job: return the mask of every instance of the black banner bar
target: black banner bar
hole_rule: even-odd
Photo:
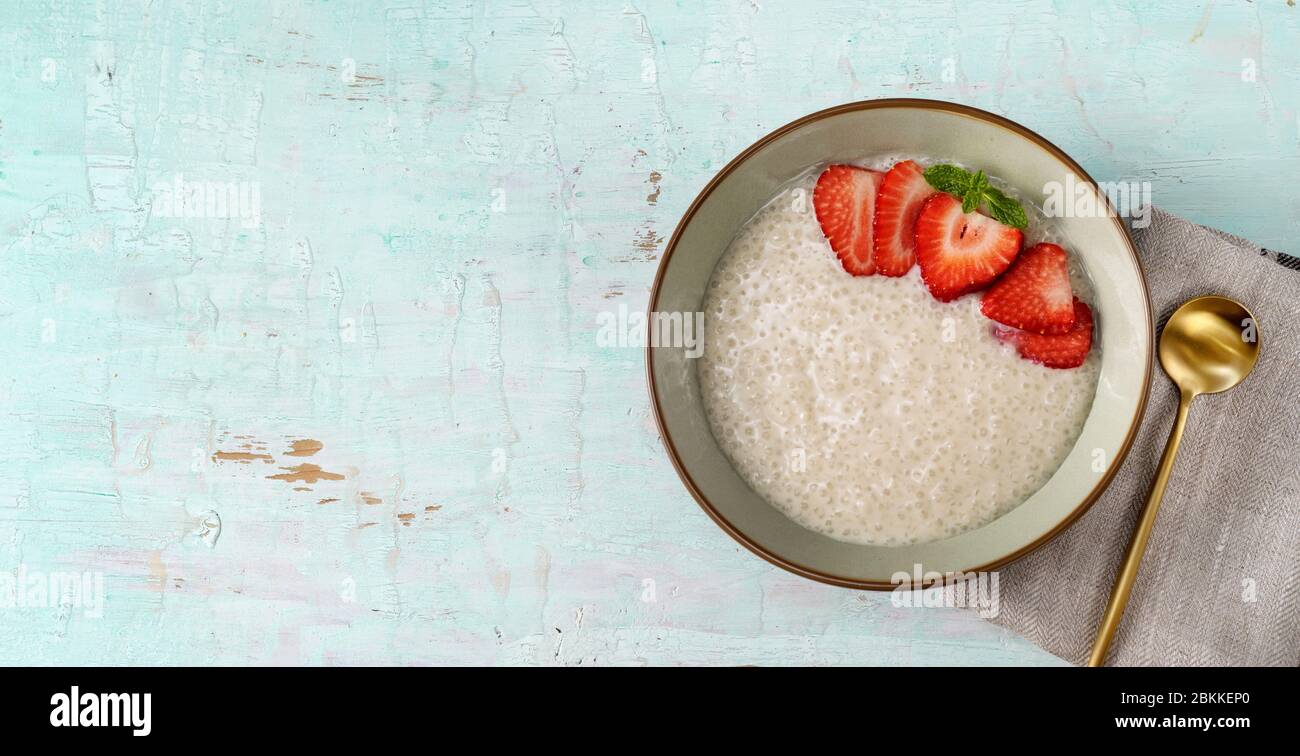
[[[258,738],[290,729],[300,743],[372,735],[379,729],[386,736],[427,736],[434,721],[443,735],[471,728],[485,717],[498,717],[506,732],[551,738],[562,723],[634,723],[713,721],[720,716],[737,719],[716,724],[757,735],[776,725],[792,736],[802,723],[823,729],[834,722],[886,725],[930,720],[956,727],[922,727],[918,733],[927,739],[980,731],[1001,736],[1032,732],[1113,736],[1122,741],[1143,738],[1228,742],[1260,735],[1277,736],[1287,731],[1292,700],[1285,686],[1296,678],[1292,669],[832,669],[612,670],[177,668],[6,669],[0,692],[0,718],[6,731],[52,745],[114,740],[131,744],[192,742],[206,732],[219,732],[223,737]]]

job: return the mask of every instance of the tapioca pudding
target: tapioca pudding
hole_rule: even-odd
[[[898,545],[943,539],[983,525],[1022,503],[1051,477],[1070,451],[1090,410],[1101,360],[1092,340],[1091,292],[1073,257],[1056,245],[1022,243],[1020,230],[977,213],[963,214],[960,199],[910,178],[905,192],[884,171],[831,176],[834,166],[793,183],[746,224],[720,259],[705,294],[705,350],[696,368],[705,407],[716,440],[746,482],[777,509],[807,528],[840,540],[865,544]],[[1022,232],[1038,243],[1052,237],[1043,218],[1036,218]],[[976,256],[987,272],[964,270]]]

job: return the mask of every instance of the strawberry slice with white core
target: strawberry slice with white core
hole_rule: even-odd
[[[994,335],[1001,341],[1015,345],[1019,356],[1050,368],[1066,369],[1081,366],[1086,359],[1092,344],[1093,332],[1093,318],[1090,308],[1076,297],[1073,301],[1074,323],[1068,333],[1049,335],[1038,334],[998,325],[994,325]]]
[[[915,263],[915,229],[917,218],[926,199],[936,192],[924,177],[922,167],[914,161],[906,160],[895,164],[885,175],[877,193],[874,224],[874,255],[877,271],[882,275],[895,277],[905,275]]]
[[[846,271],[855,276],[867,276],[876,273],[873,248],[873,222],[877,190],[883,174],[855,166],[836,164],[825,169],[817,180],[813,197],[815,213],[824,235]]]
[[[1056,244],[1040,243],[1024,251],[1002,277],[997,280],[983,295],[981,310],[986,317],[1011,327],[1040,334],[1059,334],[1069,332],[1074,324],[1074,299],[1069,275],[1068,258],[1066,251]]]
[[[925,201],[916,224],[916,255],[923,280],[933,296],[940,301],[950,301],[970,292],[983,288],[1008,268],[1019,252],[1024,235],[1017,229],[1000,223],[977,212],[963,213],[960,201],[947,193],[937,193]]]

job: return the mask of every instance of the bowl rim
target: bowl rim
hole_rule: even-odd
[[[647,307],[647,316],[651,318],[656,310],[665,273],[682,233],[708,197],[734,170],[768,144],[811,123],[848,112],[891,108],[937,110],[972,118],[1007,130],[1028,140],[1045,150],[1093,187],[1104,202],[1136,268],[1143,295],[1146,329],[1145,367],[1138,405],[1130,426],[1115,458],[1083,500],[1061,520],[1035,540],[985,564],[947,573],[936,580],[924,580],[920,588],[948,583],[955,572],[968,573],[995,570],[1025,556],[1054,539],[1088,510],[1107,489],[1130,452],[1145,414],[1152,377],[1155,342],[1150,292],[1144,268],[1129,231],[1093,178],[1075,161],[1056,145],[1032,130],[1002,116],[974,107],[948,101],[919,98],[882,98],[847,103],[823,109],[796,119],[764,135],[727,163],[699,192],[676,225],[657,268]],[[696,502],[720,528],[748,550],[772,564],[798,575],[827,584],[848,588],[886,591],[898,588],[895,583],[853,578],[822,571],[796,563],[752,540],[717,511],[689,474],[665,424],[656,389],[654,370],[654,347],[646,343],[646,370],[651,407],[656,426],[674,469]]]

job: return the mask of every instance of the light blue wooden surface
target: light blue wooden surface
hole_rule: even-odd
[[[818,108],[867,97],[912,96],[956,100],[1008,115],[1056,141],[1099,179],[1151,181],[1156,205],[1284,251],[1299,252],[1300,13],[1283,0],[1193,4],[1124,2],[778,3],[376,2],[8,2],[0,6],[0,439],[0,567],[14,574],[99,573],[106,595],[102,616],[61,604],[0,609],[0,663],[1055,664],[1059,661],[964,611],[892,608],[885,596],[824,587],[783,573],[741,550],[707,520],[671,473],[648,413],[641,351],[597,346],[599,312],[643,307],[664,240],[695,193],[729,158],[770,129]],[[247,204],[223,217],[187,217],[166,206],[176,181],[233,183]],[[339,480],[283,480],[310,463]],[[314,456],[287,455],[295,438],[324,444]]]

